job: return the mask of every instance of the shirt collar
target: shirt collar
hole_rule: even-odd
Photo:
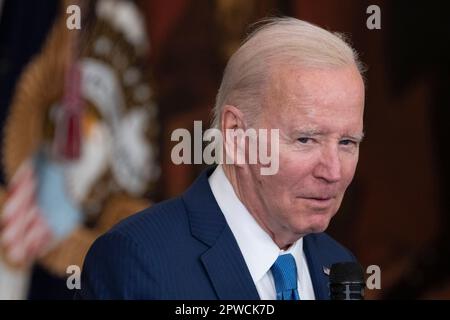
[[[269,270],[279,255],[288,253],[292,253],[298,265],[303,249],[303,239],[299,239],[286,251],[279,249],[272,239],[260,226],[237,196],[231,184],[225,174],[221,165],[219,165],[209,178],[209,183],[214,196],[237,242],[254,282],[259,281]]]

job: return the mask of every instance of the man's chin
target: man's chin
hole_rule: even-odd
[[[306,236],[306,234],[315,233],[320,233],[325,231],[328,227],[331,219],[331,215],[315,215],[308,220],[303,226],[303,232]]]

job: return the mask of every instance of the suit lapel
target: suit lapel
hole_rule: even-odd
[[[208,177],[215,168],[211,168],[204,171],[197,179],[194,183],[182,196],[188,210],[191,232],[194,237],[206,244],[210,248],[201,256],[201,260],[204,266],[219,299],[239,299],[254,300],[259,299],[259,296],[239,247],[213,195],[208,182]]]
[[[325,272],[324,267],[329,268],[330,266],[324,262],[324,258],[320,255],[320,251],[314,239],[313,235],[308,235],[303,238],[303,246],[308,265],[316,299],[319,300],[329,300],[329,290],[328,285],[329,281],[328,276]]]
[[[223,233],[217,240],[214,246],[204,253],[201,258],[217,294],[220,299],[230,300],[234,299],[241,300],[258,300],[259,298],[257,291],[239,248],[230,230],[227,226]]]

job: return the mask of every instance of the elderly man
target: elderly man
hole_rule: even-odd
[[[81,298],[160,299],[327,299],[329,295],[327,270],[333,262],[356,261],[353,255],[323,232],[339,208],[346,189],[354,176],[363,129],[364,85],[359,61],[353,49],[340,37],[309,23],[292,18],[270,19],[252,34],[230,59],[226,68],[215,106],[214,126],[224,133],[224,152],[229,153],[235,142],[227,138],[226,131],[256,129],[278,129],[279,171],[272,175],[261,175],[261,163],[226,163],[205,171],[182,196],[156,205],[122,222],[96,241],[87,255],[82,273]]]

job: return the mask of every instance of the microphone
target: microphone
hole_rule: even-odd
[[[332,300],[364,300],[364,287],[365,289],[364,273],[362,268],[357,262],[343,262],[339,263],[336,263],[331,266],[329,278],[330,298]]]

